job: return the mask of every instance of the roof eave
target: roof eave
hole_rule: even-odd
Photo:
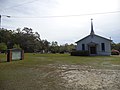
[[[91,35],[87,35],[87,36],[81,39],[74,43],[77,43],[83,40],[89,36]]]

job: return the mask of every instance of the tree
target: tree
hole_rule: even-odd
[[[72,44],[68,45],[70,44],[61,45],[59,46],[57,41],[54,41],[50,43],[50,42],[46,40],[42,40],[40,37],[40,34],[37,32],[32,32],[34,31],[30,28],[24,27],[23,29],[19,28],[18,28],[15,30],[11,30],[3,29],[3,27],[0,31],[0,43],[5,43],[5,46],[6,44],[8,49],[16,48],[20,48],[24,50],[26,52],[36,52],[45,51],[47,53],[49,51],[56,53],[63,52],[69,52],[76,47],[75,46],[75,45]],[[113,47],[120,50],[120,46],[119,46],[120,44],[118,44],[116,45],[115,43],[115,47]]]
[[[64,53],[66,50],[65,51],[65,46],[64,45],[60,45],[59,47],[59,51],[60,53]]]
[[[41,41],[40,36],[41,35],[37,32],[35,32],[35,36],[38,41]]]
[[[119,51],[120,53],[120,43],[112,43],[111,45],[111,49],[114,49]]]
[[[50,46],[50,51],[53,53],[58,53],[59,51],[59,47],[57,41],[52,41],[51,45]]]
[[[51,43],[46,40],[43,40],[41,41],[42,49],[43,50],[47,53],[49,50],[49,44]]]
[[[17,33],[21,33],[21,28],[18,28],[16,29]]]
[[[0,43],[0,51],[4,51],[7,50],[7,45],[4,43]]]
[[[19,45],[20,44],[14,44],[13,48],[21,49]]]
[[[75,49],[75,45],[73,44],[69,44],[71,45],[67,45],[67,51],[70,52],[74,49]]]
[[[39,33],[36,32],[34,33],[31,28],[24,27],[22,30],[19,28],[15,30],[11,30],[3,29],[0,30],[0,43],[5,43],[7,45],[8,49],[10,49],[14,47],[14,48],[17,47],[17,48],[22,47],[20,48],[24,49],[25,52],[33,52],[37,49],[40,49],[41,48],[40,44],[41,46],[41,41]],[[17,46],[18,45],[20,46]]]
[[[19,36],[23,38],[20,38],[22,43],[20,45],[21,48],[24,49],[25,52],[32,52],[36,51],[37,47],[38,48],[36,44],[38,44],[40,42],[37,38],[38,38],[38,34],[37,32],[37,37],[36,37],[36,33],[35,35],[31,28],[24,27],[21,34],[23,35]],[[40,40],[40,37],[39,38]],[[40,45],[38,45],[38,46],[39,46]]]
[[[28,34],[33,34],[32,29],[30,28],[24,27],[22,31],[26,31],[24,32]]]
[[[60,52],[71,52],[74,48],[75,50],[75,45],[74,44],[70,44],[70,46],[67,42],[65,45],[60,45]]]
[[[0,43],[4,42],[6,45],[8,42],[12,42],[12,32],[13,34],[12,30],[2,29],[0,31]]]

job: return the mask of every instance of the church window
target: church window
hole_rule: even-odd
[[[82,50],[85,50],[85,44],[82,44]]]
[[[105,51],[105,43],[101,43],[101,50],[104,51]]]

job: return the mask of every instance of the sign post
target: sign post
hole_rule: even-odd
[[[24,50],[16,49],[9,49],[7,52],[7,62],[11,62],[13,60],[23,60],[24,58]]]

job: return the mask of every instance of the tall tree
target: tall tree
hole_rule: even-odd
[[[49,43],[47,40],[43,40],[41,41],[42,45],[41,43],[42,47],[42,51],[43,50],[47,53],[49,50],[50,41]]]
[[[51,45],[50,46],[50,51],[53,53],[58,53],[59,51],[59,47],[57,41],[52,41]]]

